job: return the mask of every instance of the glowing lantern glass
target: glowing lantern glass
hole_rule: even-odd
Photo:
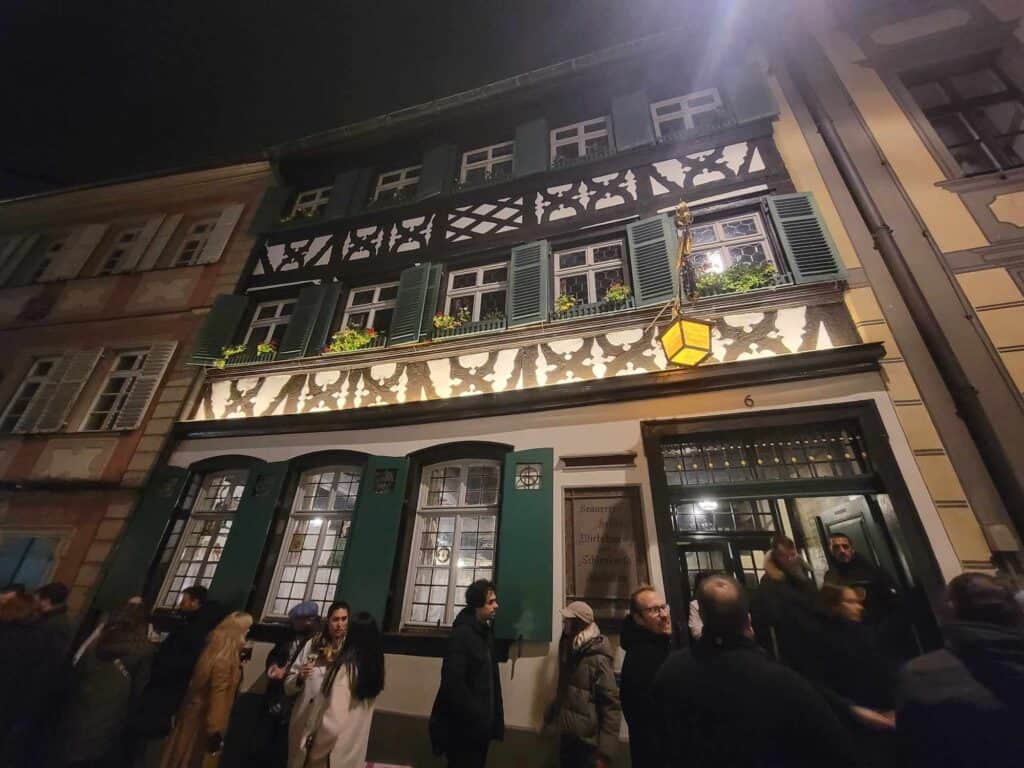
[[[685,317],[676,317],[661,333],[660,340],[667,358],[670,362],[687,367],[696,367],[711,354],[711,332],[714,324]]]

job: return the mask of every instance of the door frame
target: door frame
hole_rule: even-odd
[[[681,581],[681,568],[676,550],[676,541],[667,510],[669,501],[668,488],[660,447],[661,440],[668,437],[730,431],[768,429],[846,420],[856,422],[867,449],[873,474],[838,480],[769,481],[738,486],[723,486],[727,494],[746,497],[789,497],[884,493],[889,496],[906,545],[904,555],[912,577],[922,589],[933,614],[937,616],[944,599],[945,582],[908,488],[903,478],[882,419],[872,399],[857,402],[759,411],[685,419],[641,422],[641,432],[651,486],[655,527],[666,598],[676,616],[686,609]],[[891,531],[883,525],[883,530],[890,545],[894,543]]]

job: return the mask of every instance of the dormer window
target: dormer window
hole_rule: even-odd
[[[606,116],[562,127],[551,130],[551,161],[553,166],[588,157],[598,157],[606,155],[611,147],[611,136],[609,120]]]
[[[710,129],[720,126],[724,119],[724,105],[717,89],[712,88],[694,92],[686,95],[657,102],[651,104],[651,111],[658,138],[665,138],[678,134],[697,130]]]
[[[372,200],[373,203],[409,199],[415,192],[418,186],[422,165],[416,165],[409,167],[382,173],[378,177]]]
[[[463,156],[460,180],[464,184],[473,184],[510,176],[513,168],[514,160],[514,142],[505,142],[464,152]]]
[[[314,218],[323,214],[328,203],[332,186],[327,186],[300,192],[296,198],[292,212],[292,217]]]

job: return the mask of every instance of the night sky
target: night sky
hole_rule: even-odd
[[[272,2],[149,0],[1,0],[0,5],[0,69],[4,92],[0,130],[2,145],[1,197],[167,170],[258,158],[264,147],[469,88],[685,22],[682,0],[403,0],[295,0]]]

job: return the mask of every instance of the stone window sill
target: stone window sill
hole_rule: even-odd
[[[992,190],[996,190],[1019,185],[1024,183],[1024,167],[1020,167],[976,176],[964,177],[939,182],[935,184],[940,188],[960,194]]]

